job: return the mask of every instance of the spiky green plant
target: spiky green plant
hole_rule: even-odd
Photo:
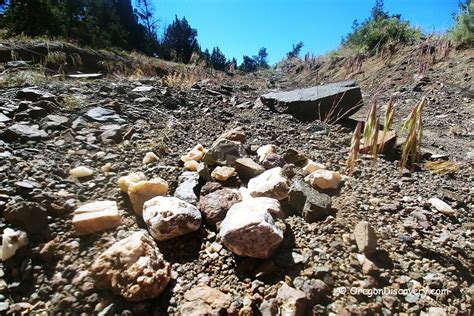
[[[367,118],[364,127],[363,136],[365,144],[370,140],[373,134],[375,129],[379,127],[374,124],[376,124],[377,114],[377,104],[375,98],[372,103],[371,109],[369,111],[367,115]]]
[[[393,99],[394,98],[390,97],[389,102],[386,109],[385,114],[383,132],[383,138],[381,149],[382,152],[385,144],[385,139],[386,135],[391,128],[393,124],[394,112],[393,103]]]
[[[358,122],[358,123],[352,137],[351,144],[350,153],[348,159],[346,163],[346,170],[349,175],[352,175],[354,171],[356,162],[360,148],[360,142],[362,127],[362,122]]]
[[[371,148],[370,146],[372,156],[373,158],[373,162],[375,163],[377,159],[378,155],[378,143],[379,127],[378,129],[379,123],[379,118],[377,118],[375,124],[375,129],[374,129],[370,139]]]
[[[401,170],[407,166],[408,159],[411,157],[411,168],[413,169],[418,161],[420,150],[421,152],[421,146],[423,134],[423,123],[421,113],[422,110],[427,103],[426,97],[423,97],[421,101],[416,104],[413,108],[409,116],[406,120],[401,130],[407,130],[408,134],[407,138],[403,146],[400,164]]]

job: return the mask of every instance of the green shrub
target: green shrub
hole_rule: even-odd
[[[454,41],[471,46],[474,42],[474,4],[471,0],[467,0],[465,4],[461,4],[461,13],[455,18],[456,22],[455,26],[451,29],[450,34]]]

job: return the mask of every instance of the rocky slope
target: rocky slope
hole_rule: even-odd
[[[0,309],[8,314],[27,312],[178,315],[227,313],[233,315],[371,314],[412,313],[439,315],[472,313],[472,233],[473,189],[472,156],[466,156],[472,143],[472,95],[462,95],[452,68],[463,73],[472,65],[472,51],[461,51],[426,74],[430,83],[398,80],[414,77],[411,68],[368,67],[365,74],[357,75],[366,103],[374,95],[373,84],[390,73],[393,79],[377,96],[383,100],[396,91],[400,117],[406,116],[411,100],[418,100],[433,82],[432,105],[426,109],[427,144],[451,155],[462,167],[452,176],[436,175],[423,168],[415,172],[400,171],[396,157],[390,160],[361,157],[353,177],[343,177],[334,190],[307,176],[306,158],[323,165],[318,167],[344,174],[352,130],[344,125],[301,121],[288,114],[277,114],[255,101],[262,93],[277,87],[309,86],[316,82],[286,73],[266,77],[226,77],[222,82],[199,80],[190,88],[166,87],[156,78],[135,80],[115,79],[50,81],[31,89],[17,87],[1,88],[0,159],[0,205],[3,235],[2,257],[12,253],[7,244],[18,247],[14,255],[2,262],[0,273]],[[131,189],[135,180],[127,182],[126,189],[121,191],[116,181],[132,172],[141,173],[138,180],[160,178],[168,184],[168,195],[188,201],[169,208],[161,197],[143,206],[143,216],[136,209]],[[114,228],[79,235],[72,219],[86,203],[106,200],[116,201],[120,222],[116,222],[116,210],[108,206]],[[180,159],[198,144],[214,153],[199,166],[200,176],[188,172],[198,166]],[[214,170],[224,147],[232,149],[223,164],[235,167],[229,175],[224,167]],[[262,159],[261,146],[272,144],[275,152]],[[337,65],[324,81],[338,80]],[[299,194],[306,197],[302,211],[295,200]],[[436,207],[431,198],[439,198],[449,206]],[[26,232],[26,236],[9,234],[8,228]],[[195,150],[186,161],[203,159]],[[221,134],[237,127],[243,128],[228,134],[216,142]],[[271,200],[257,203],[249,194]],[[234,161],[243,155],[254,161]],[[110,217],[93,216],[110,224]],[[162,224],[172,217],[176,226]],[[245,212],[261,205],[251,216]],[[231,143],[217,150],[216,143]],[[85,171],[86,177],[75,177]],[[454,134],[448,127],[458,128]],[[258,184],[254,177],[263,177]]]

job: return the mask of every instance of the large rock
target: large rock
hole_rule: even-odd
[[[377,245],[377,237],[373,228],[367,221],[361,221],[355,226],[354,231],[354,235],[359,251],[363,253],[368,256],[374,253],[376,249]]]
[[[268,170],[256,177],[251,179],[248,184],[248,188],[250,193],[253,197],[267,197],[274,198],[280,200],[287,198],[290,186],[290,182],[288,178],[282,174],[282,168],[277,167]]]
[[[121,123],[125,121],[113,110],[108,108],[99,107],[95,107],[89,110],[88,110],[85,116],[92,120],[100,122],[110,122]]]
[[[266,170],[262,166],[255,162],[250,158],[240,158],[235,161],[235,167],[236,171],[241,178],[244,179],[250,179],[255,177],[264,172]]]
[[[174,196],[189,203],[193,204],[197,203],[198,199],[199,181],[200,175],[196,172],[185,172],[178,177],[178,186],[175,191]]]
[[[323,219],[328,216],[331,209],[331,199],[328,195],[318,192],[302,180],[295,180],[290,188],[288,201],[297,213],[301,214],[307,222],[312,222]]]
[[[175,197],[166,197],[158,196],[144,203],[143,218],[149,229],[151,235],[157,240],[165,240],[196,231],[200,227],[202,219],[200,211],[196,207],[189,203],[181,200]]]
[[[180,308],[180,314],[183,315],[197,316],[208,315],[224,315],[231,303],[231,299],[230,295],[221,292],[206,285],[200,284],[187,291],[184,295],[184,302]]]
[[[143,232],[135,232],[130,236],[115,243],[98,257],[93,263],[90,270],[91,275],[95,281],[98,288],[106,288],[111,289],[113,293],[120,295],[129,301],[141,301],[158,297],[163,291],[167,285],[170,279],[170,264],[164,260],[162,255],[157,248],[153,239],[147,234]]]
[[[240,142],[233,141],[226,139],[221,139],[216,142],[205,154],[202,160],[209,165],[233,165],[237,159],[247,156],[245,150]]]
[[[63,128],[66,127],[67,123],[69,122],[69,118],[64,116],[51,114],[46,116],[45,121],[42,126],[47,130],[58,130]]]
[[[97,201],[85,204],[75,210],[72,221],[76,234],[81,235],[104,231],[118,227],[121,223],[121,218],[118,209],[117,203],[114,201]]]
[[[10,142],[20,140],[28,141],[32,140],[35,141],[45,139],[49,136],[44,130],[40,130],[37,125],[15,124],[8,128],[0,135],[0,139]]]
[[[34,88],[25,88],[17,92],[16,97],[17,99],[30,101],[45,100],[49,100],[53,101],[56,97],[54,95],[48,92],[44,91]]]
[[[203,191],[201,194],[198,206],[208,223],[212,225],[216,225],[217,223],[222,221],[225,217],[228,210],[236,203],[241,201],[242,197],[238,190],[235,190],[227,188],[223,188],[211,192],[207,194],[203,194]]]
[[[314,188],[326,190],[324,189],[337,189],[341,181],[341,177],[340,173],[328,170],[322,169],[318,169],[305,177],[305,181],[312,185]]]
[[[160,178],[155,178],[150,180],[144,180],[136,182],[129,183],[128,188],[128,194],[133,207],[134,212],[138,215],[142,215],[143,209],[143,204],[147,201],[154,197],[166,195],[168,191],[168,183],[164,180]]]
[[[251,198],[235,204],[230,208],[223,222],[221,223],[220,232],[223,244],[227,247],[234,253],[240,256],[245,256],[264,259],[269,257],[280,244],[283,240],[284,230],[284,224],[278,219],[283,217],[279,201],[269,198]]]
[[[361,92],[354,81],[345,81],[285,92],[272,92],[261,96],[260,100],[263,104],[280,113],[289,113],[302,120],[311,121],[317,119],[335,121],[338,119],[346,118],[354,114],[362,107],[363,103]]]
[[[5,220],[10,223],[25,229],[28,233],[40,233],[44,231],[48,224],[48,216],[47,211],[44,207],[37,203],[33,202],[21,202],[14,204],[9,204],[3,213]]]

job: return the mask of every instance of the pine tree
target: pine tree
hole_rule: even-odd
[[[214,47],[212,51],[212,53],[210,57],[210,64],[214,69],[224,71],[226,67],[227,64],[225,55],[220,51],[219,47]]]
[[[262,47],[259,51],[257,56],[254,56],[254,60],[255,60],[259,68],[261,68],[265,69],[269,67],[267,60],[268,54],[266,50],[266,48]]]
[[[197,39],[197,30],[191,27],[185,17],[180,19],[176,16],[172,24],[167,27],[162,44],[161,57],[165,59],[188,63],[193,52],[199,50]]]
[[[258,65],[255,59],[248,56],[243,56],[243,61],[239,67],[240,70],[244,72],[253,72],[257,70],[258,69]]]
[[[382,0],[376,0],[375,3],[375,4],[371,11],[371,15],[374,20],[385,19],[386,19],[390,16],[388,14],[384,9],[384,1]]]
[[[296,44],[293,44],[292,50],[287,53],[287,58],[289,59],[293,58],[297,58],[298,57],[303,46],[304,45],[302,41],[301,41]]]

